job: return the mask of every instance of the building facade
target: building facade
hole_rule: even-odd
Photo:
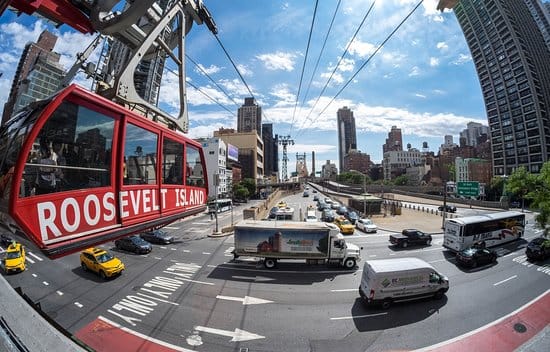
[[[397,126],[392,126],[391,130],[388,134],[388,138],[386,140],[384,145],[383,146],[383,153],[390,151],[403,151],[402,133],[401,129],[397,128]]]
[[[338,171],[336,167],[336,164],[330,162],[328,159],[324,165],[322,165],[321,173],[321,177],[322,179],[335,180],[338,173]]]
[[[273,135],[273,123],[263,123],[262,126],[262,137],[264,148],[264,173],[266,177],[274,178],[274,180],[278,180],[278,135]]]
[[[354,149],[350,149],[344,158],[344,169],[349,171],[350,170],[355,170],[360,172],[364,174],[369,174],[371,164],[370,155]]]
[[[424,160],[421,152],[413,148],[407,151],[389,151],[384,153],[383,156],[382,164],[384,172],[384,180],[391,180],[398,176],[405,174],[407,168],[411,167],[424,165]]]
[[[541,28],[548,31],[548,23],[534,18],[533,13],[541,13],[547,19],[547,10],[538,0],[494,0],[490,1],[462,0],[457,2],[454,11],[470,49],[480,82],[487,114],[493,161],[493,174],[497,176],[510,175],[518,166],[524,166],[531,172],[538,173],[544,162],[549,161],[550,145],[550,51]]]
[[[455,160],[455,164],[456,182],[475,181],[486,184],[490,183],[492,176],[492,165],[490,161],[481,159],[473,158],[464,158],[457,157]]]
[[[344,162],[345,155],[349,152],[350,149],[357,149],[355,119],[353,115],[353,111],[346,106],[345,106],[337,111],[338,137],[339,166],[340,173],[346,171],[345,167]]]
[[[207,197],[212,198],[216,197],[221,198],[226,197],[230,190],[231,183],[230,182],[232,178],[231,174],[227,169],[227,161],[228,155],[227,144],[218,137],[213,137],[208,139],[200,141],[202,145],[205,158],[206,167],[208,178],[208,189],[209,193]],[[218,180],[217,190],[216,188],[216,179]]]
[[[264,171],[263,162],[264,158],[263,149],[263,144],[262,140],[255,130],[250,132],[237,132],[233,129],[227,129],[221,128],[217,131],[214,131],[214,137],[218,137],[227,144],[230,144],[238,148],[238,158],[241,169],[242,178],[251,178],[257,181],[264,178]]]
[[[460,133],[460,140],[464,139],[464,145],[476,147],[481,136],[484,135],[488,135],[488,126],[483,125],[480,123],[474,122],[470,122],[467,124],[467,128]],[[459,144],[462,146],[462,143]]]
[[[57,36],[47,31],[43,31],[40,35],[36,43],[27,43],[23,51],[18,64],[7,101],[4,105],[2,119],[2,124],[8,120],[20,109],[34,101],[46,98],[54,93],[59,89],[61,81],[65,74],[63,67],[59,63],[60,55],[53,50],[57,40]]]
[[[262,108],[258,105],[253,97],[246,97],[244,104],[238,110],[237,132],[248,132],[255,131],[259,136],[262,132]]]

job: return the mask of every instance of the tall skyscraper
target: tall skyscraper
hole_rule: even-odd
[[[261,106],[258,105],[253,97],[245,98],[245,103],[238,110],[237,132],[247,132],[256,131],[260,136],[262,129],[261,119],[262,111]]]
[[[550,52],[543,31],[548,32],[548,9],[538,0],[494,0],[488,1],[462,0],[457,2],[454,11],[468,43],[479,78],[487,111],[492,149],[494,175],[509,175],[517,167],[524,166],[531,172],[538,172],[544,162],[549,160],[550,145]],[[534,15],[541,14],[536,20]]]
[[[353,111],[346,106],[345,106],[337,111],[338,134],[339,152],[339,173],[346,171],[344,167],[344,160],[345,156],[349,151],[351,149],[357,149],[356,133],[355,120],[353,115]]]
[[[402,134],[401,129],[397,128],[396,126],[392,126],[391,130],[388,134],[388,139],[387,137],[386,142],[383,146],[383,153],[390,151],[402,151],[403,149]]]
[[[277,180],[278,166],[278,144],[277,135],[273,135],[273,123],[263,123],[262,126],[262,138],[264,146],[264,174],[266,177],[275,176],[275,180]]]
[[[465,142],[465,145],[472,146],[477,146],[479,137],[483,135],[488,135],[488,127],[476,122],[470,122],[467,124],[467,128],[460,133],[460,138],[464,138]]]
[[[59,64],[60,54],[52,52],[57,40],[57,36],[47,31],[43,31],[40,35],[36,43],[27,43],[23,51],[14,76],[8,99],[3,108],[2,123],[10,119],[14,113],[28,104],[34,101],[47,98],[58,90],[61,80],[65,73],[64,68]]]

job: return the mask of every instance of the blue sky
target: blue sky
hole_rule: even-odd
[[[425,0],[422,4],[358,74],[357,71],[377,48],[417,4],[417,0],[378,0],[342,60],[342,56],[373,1],[342,0],[322,55],[321,48],[338,1],[319,1],[307,59],[305,54],[316,1],[310,0],[279,1],[235,0],[203,0],[218,26],[218,37],[238,67],[264,112],[263,123],[274,123],[274,133],[291,136],[296,143],[288,148],[290,163],[287,170],[294,171],[296,153],[307,153],[307,165],[311,168],[311,152],[315,150],[317,171],[328,160],[338,165],[336,111],[345,105],[352,109],[356,120],[358,149],[369,154],[374,162],[382,160],[382,146],[392,125],[402,129],[404,144],[420,149],[423,141],[427,141],[430,149],[437,152],[445,134],[453,135],[457,144],[459,132],[471,121],[487,123],[480,87],[470,54],[454,13],[446,11],[442,13],[436,10],[437,1]],[[205,26],[194,24],[186,43],[187,54],[196,62],[230,95],[230,99],[191,62],[187,60],[187,79],[232,112],[227,111],[193,88],[188,87],[190,137],[207,137],[220,127],[236,128],[238,108],[249,94],[215,37]],[[24,45],[29,41],[35,41],[42,30],[47,28],[61,37],[54,50],[62,54],[62,63],[68,68],[77,53],[82,51],[93,38],[78,33],[65,25],[57,29],[44,21],[25,15],[18,17],[8,11],[0,19],[0,107],[6,101],[16,65]],[[161,107],[176,112],[176,77],[171,73],[166,73],[161,90]],[[75,80],[86,87],[91,85],[81,76]],[[354,78],[335,100],[336,95],[355,73]],[[332,72],[333,76],[322,95],[322,90]],[[314,76],[315,63],[319,59],[319,64]],[[305,59],[301,89],[299,86]]]

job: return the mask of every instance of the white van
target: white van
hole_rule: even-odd
[[[316,216],[316,214],[315,209],[311,208],[308,208],[306,211],[306,215],[304,219],[305,222],[317,222],[318,220]]]
[[[448,290],[449,286],[449,282],[447,277],[438,273],[431,265],[420,259],[416,258],[397,258],[395,259],[369,260],[365,262],[363,270],[359,293],[368,305],[380,305],[385,309],[389,308],[393,302],[405,301],[419,299],[432,296],[437,299],[441,299]]]

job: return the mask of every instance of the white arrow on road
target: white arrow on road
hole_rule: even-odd
[[[276,280],[272,278],[263,277],[259,276],[232,276],[232,278],[242,280],[248,280],[261,282],[270,281]]]
[[[266,338],[263,336],[259,335],[242,330],[237,328],[233,331],[224,330],[212,328],[201,326],[194,326],[194,330],[221,335],[225,336],[232,337],[231,342],[236,342],[253,340],[257,339]]]
[[[235,301],[240,301],[244,305],[262,304],[269,303],[273,303],[273,301],[247,296],[243,298],[239,297],[225,296],[221,295],[217,295],[216,298],[221,299]]]

